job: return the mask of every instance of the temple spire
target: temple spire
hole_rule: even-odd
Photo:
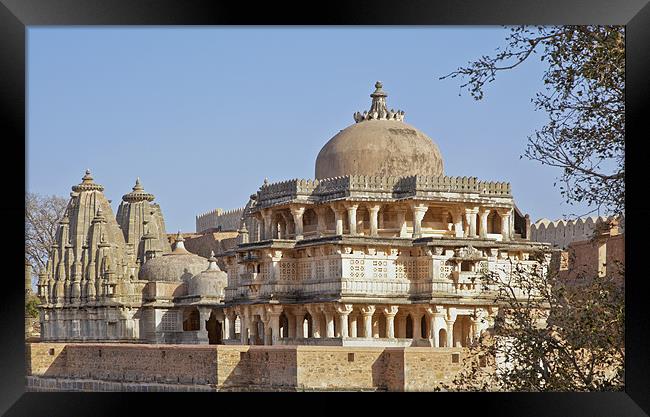
[[[354,113],[353,117],[356,123],[366,120],[390,120],[403,121],[404,117],[404,112],[400,110],[395,111],[394,109],[388,110],[386,102],[386,99],[388,95],[383,89],[383,85],[381,81],[377,81],[375,84],[375,91],[370,96],[372,99],[371,106],[369,111],[364,111],[363,114],[358,112]]]
[[[91,191],[95,190],[99,191],[103,191],[104,187],[94,182],[94,178],[92,177],[90,169],[86,169],[85,174],[82,178],[82,182],[79,184],[72,187],[73,192]]]
[[[138,176],[137,178],[134,187],[133,186],[132,191],[122,196],[122,200],[126,202],[133,203],[141,201],[147,201],[151,202],[156,198],[153,194],[145,192]]]

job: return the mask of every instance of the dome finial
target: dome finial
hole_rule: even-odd
[[[184,245],[184,239],[180,230],[179,230],[176,236],[175,241],[175,246],[173,252],[172,250],[172,254],[187,254],[189,253],[186,249]]]
[[[73,192],[89,191],[96,190],[103,191],[103,186],[95,183],[91,173],[90,169],[86,169],[85,174],[82,178],[82,182],[79,184],[72,187]]]
[[[149,202],[153,201],[155,197],[153,194],[145,192],[138,176],[137,178],[134,187],[133,186],[132,191],[122,196],[122,200],[128,202],[133,203],[141,201],[149,201]]]
[[[212,270],[216,270],[219,271],[220,269],[217,264],[217,260],[215,256],[214,252],[212,249],[210,258],[208,259],[209,263],[209,265],[207,269],[208,271]]]
[[[404,117],[404,112],[400,110],[396,111],[392,109],[389,111],[386,104],[386,98],[388,94],[382,90],[384,84],[380,81],[375,82],[375,91],[370,96],[372,99],[371,107],[369,111],[362,114],[359,112],[354,113],[353,117],[356,123],[366,120],[392,120],[403,121]]]

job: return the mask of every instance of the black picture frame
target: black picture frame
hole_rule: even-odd
[[[645,144],[648,134],[645,126],[650,85],[650,7],[647,0],[612,1],[606,0],[589,1],[571,0],[466,1],[458,0],[403,2],[376,1],[304,3],[295,4],[267,2],[258,4],[245,2],[221,3],[193,0],[181,1],[87,0],[0,0],[0,124],[3,128],[4,172],[1,210],[3,229],[3,267],[0,310],[1,323],[0,330],[0,411],[9,416],[29,415],[68,416],[91,415],[134,415],[138,403],[147,414],[199,413],[199,406],[206,406],[211,413],[293,412],[298,413],[351,411],[380,412],[394,405],[405,413],[461,414],[548,416],[641,416],[650,414],[649,321],[645,312],[646,281],[644,260],[650,228],[650,206],[644,199],[647,160]],[[23,284],[24,269],[19,242],[24,234],[24,200],[22,196],[27,181],[20,175],[21,161],[25,164],[26,118],[26,31],[28,26],[103,25],[230,25],[234,24],[257,25],[493,25],[518,24],[626,24],[626,119],[626,266],[626,383],[624,392],[579,393],[429,393],[389,399],[379,396],[336,394],[336,398],[322,398],[322,394],[266,394],[258,401],[245,400],[241,394],[224,394],[184,397],[162,394],[135,395],[124,393],[25,393],[24,293]]]

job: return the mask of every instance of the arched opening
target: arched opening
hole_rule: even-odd
[[[238,340],[240,338],[241,334],[241,321],[239,316],[237,315],[235,318],[234,324],[235,332],[235,336]]]
[[[307,338],[312,338],[313,336],[313,323],[312,316],[308,313],[307,312],[304,318],[304,331]]]
[[[428,333],[427,328],[428,322],[426,314],[421,317],[421,337],[424,339],[428,338]]]
[[[191,308],[183,310],[183,331],[196,331],[200,330],[200,315],[197,307],[193,307]]]
[[[368,210],[365,206],[360,206],[357,210],[357,233],[365,235],[370,235],[370,214]]]
[[[303,215],[303,234],[311,234],[316,232],[318,223],[318,217],[316,213],[313,209],[306,209]]]
[[[332,207],[326,207],[323,211],[325,217],[324,222],[327,231],[330,232],[335,232],[336,228],[335,216],[334,211],[330,208]]]
[[[209,319],[206,323],[206,327],[208,332],[208,338],[209,344],[222,344],[222,327],[221,322],[216,319],[215,311],[212,312]]]
[[[497,234],[501,233],[501,222],[500,218],[496,212],[492,210],[488,216],[487,221],[487,233],[492,234]]]
[[[406,318],[406,338],[413,338],[413,321],[411,315],[409,314]]]
[[[470,331],[471,327],[471,323],[468,316],[462,316],[458,315],[454,323],[453,330],[453,347],[457,347],[461,346],[464,347],[469,346]]]
[[[439,330],[438,341],[439,347],[447,347],[447,333],[446,329],[441,329]]]
[[[279,318],[280,327],[280,331],[279,338],[288,338],[288,333],[289,335],[288,329],[289,325],[287,315],[283,312],[282,312]]]

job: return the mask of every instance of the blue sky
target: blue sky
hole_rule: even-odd
[[[405,110],[405,121],[420,129],[437,143],[443,156],[446,176],[476,176],[483,180],[510,181],[517,206],[534,220],[543,217],[555,219],[568,214],[588,212],[587,207],[566,205],[554,182],[560,171],[521,157],[525,149],[527,136],[546,121],[543,113],[535,111],[530,99],[542,88],[543,65],[533,59],[513,71],[503,73],[487,88],[484,100],[476,101],[463,91],[459,97],[460,80],[438,78],[502,45],[508,30],[501,27],[368,27],[346,28],[327,27],[147,28],[33,28],[28,29],[28,92],[27,191],[68,197],[72,185],[79,183],[86,168],[90,168],[116,210],[122,195],[130,191],[138,175],[147,191],[154,194],[164,213],[168,232],[194,230],[195,215],[219,207],[226,209],[242,207],[268,176],[271,182],[294,178],[314,178],[314,161],[321,147],[340,130],[353,123],[352,113],[369,109],[374,82],[381,79],[388,94],[388,107]]]

